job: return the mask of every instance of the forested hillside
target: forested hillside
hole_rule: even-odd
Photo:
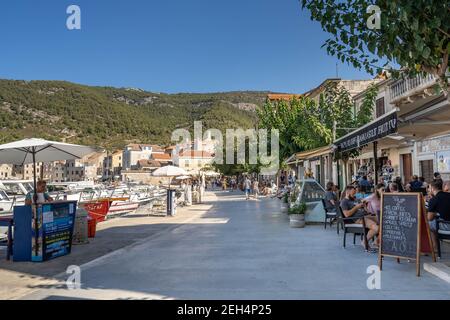
[[[228,128],[250,128],[255,126],[257,117],[255,107],[262,105],[268,92],[237,92],[202,94],[174,94],[152,93],[137,89],[123,89],[107,87],[93,87],[58,81],[24,81],[0,80],[0,142],[4,143],[27,137],[39,137],[56,140],[66,140],[67,142],[101,146],[109,149],[120,148],[130,142],[164,144],[169,144],[172,131],[178,128],[193,129],[194,121],[203,121],[204,129],[213,128],[224,130]]]

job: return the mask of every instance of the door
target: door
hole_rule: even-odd
[[[434,180],[433,179],[434,175],[433,160],[425,160],[419,162],[420,171],[420,175],[425,178],[425,181],[429,183]]]
[[[402,166],[403,170],[402,175],[403,173],[402,179],[405,185],[410,182],[412,175],[412,155],[410,154],[403,154],[402,157]]]

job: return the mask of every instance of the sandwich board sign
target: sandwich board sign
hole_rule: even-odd
[[[397,258],[398,263],[401,259],[416,260],[416,275],[420,277],[420,258],[422,254],[431,254],[435,263],[436,259],[431,239],[429,227],[427,222],[425,204],[422,193],[383,193],[381,201],[380,225],[379,267],[382,271],[383,257],[390,257]]]

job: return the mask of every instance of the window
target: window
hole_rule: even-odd
[[[384,97],[380,98],[381,99],[376,100],[376,118],[378,118],[385,114],[385,102]]]

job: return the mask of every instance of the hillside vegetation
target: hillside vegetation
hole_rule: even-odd
[[[253,128],[257,120],[255,109],[264,103],[268,92],[237,92],[202,94],[168,94],[147,92],[143,90],[105,87],[94,87],[58,81],[26,81],[0,80],[0,144],[28,137],[36,137],[104,147],[108,149],[121,148],[126,144],[131,142],[169,145],[172,130],[179,128],[193,129],[194,121],[203,121],[203,129],[216,128],[224,131],[228,128]]]

